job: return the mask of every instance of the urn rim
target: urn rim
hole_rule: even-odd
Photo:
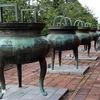
[[[79,30],[90,30],[92,28],[88,27],[78,27]]]
[[[57,30],[55,29],[60,30],[60,29],[67,30],[76,30],[77,28],[77,26],[53,26],[49,27],[50,30],[54,29]]]
[[[97,28],[91,28],[90,31],[95,32],[96,32]]]
[[[42,30],[45,26],[47,24],[43,23],[0,23],[0,29],[8,29],[13,30],[11,29],[16,30],[21,30],[19,29],[28,30],[26,29],[33,30]]]

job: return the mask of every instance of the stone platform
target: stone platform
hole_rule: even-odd
[[[97,50],[90,50],[90,53],[100,53],[100,50],[95,51]],[[84,53],[88,52],[83,50],[78,50],[78,52],[86,52]]]
[[[6,86],[7,90],[3,98],[3,99],[0,100],[60,100],[65,93],[67,92],[67,88],[53,88],[45,87],[45,91],[49,94],[47,96],[43,96],[41,92],[40,93],[40,88],[35,86],[23,86],[20,88],[18,88],[18,85],[8,85]]]
[[[96,56],[92,56],[94,57],[90,56],[92,57],[84,56],[79,56],[78,59],[83,60],[97,60],[99,58]],[[74,59],[76,59],[74,57],[66,56],[65,55],[64,59],[71,59],[69,60]]]
[[[50,68],[47,69],[47,73],[53,73],[66,74],[71,74],[82,75],[87,71],[89,67],[87,66],[80,66],[79,65],[78,70],[75,65],[64,65],[58,66],[60,65],[54,65],[54,70],[53,70]]]

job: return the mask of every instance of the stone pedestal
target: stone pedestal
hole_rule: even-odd
[[[54,73],[67,74],[72,74],[81,75],[85,74],[85,73],[88,69],[90,67],[86,66],[79,66],[78,70],[75,65],[64,65],[58,66],[60,65],[54,65],[55,69],[53,70],[50,68],[47,69],[47,73]]]
[[[40,91],[40,88],[35,86],[23,86],[22,88],[18,88],[18,86],[16,85],[9,85],[11,84],[7,85],[7,91],[2,100],[58,100],[62,98],[62,96],[69,90],[66,88],[55,88],[45,87],[45,89],[48,93],[48,95],[47,96],[43,96]]]
[[[86,56],[79,56],[78,59],[83,60],[97,60],[99,58],[96,56],[92,56],[94,57],[90,56],[92,57]],[[76,59],[73,57],[67,56],[66,55],[64,59],[67,59],[65,60],[70,59],[71,60],[72,59]]]

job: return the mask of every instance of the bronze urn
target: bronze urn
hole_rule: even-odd
[[[88,57],[89,55],[89,54],[91,46],[91,40],[92,40],[89,33],[90,29],[91,28],[85,27],[85,22],[80,20],[76,20],[74,23],[75,26],[78,26],[78,29],[76,31],[76,35],[79,37],[80,41],[80,45],[86,46],[85,47],[86,50],[87,48],[88,45]]]
[[[5,92],[6,87],[5,85],[4,68],[6,63],[10,63],[15,64],[17,65],[18,75],[19,87],[23,86],[22,85],[22,64],[24,64],[39,61],[40,65],[40,89],[42,93],[44,96],[47,95],[47,94],[44,89],[44,85],[43,85],[46,72],[46,62],[45,58],[49,50],[50,44],[47,38],[41,34],[41,32],[45,26],[45,24],[43,23],[33,22],[35,23],[20,23],[16,22],[18,23],[0,23],[0,80],[1,84],[0,99],[2,98]],[[2,12],[1,15],[2,19],[3,18],[2,16]],[[2,6],[1,7],[2,9]]]
[[[91,41],[94,41],[94,48],[96,51],[96,46],[99,35],[96,31],[98,29],[96,28],[91,28],[89,32],[90,35],[92,39]]]
[[[76,34],[75,31],[77,30],[77,26],[71,26],[71,19],[70,21],[68,17],[61,16],[57,16],[54,20],[54,23],[52,27],[51,25],[50,29],[49,27],[50,33],[47,37],[49,40],[51,44],[52,49],[53,48],[52,62],[51,66],[53,71],[54,67],[55,53],[56,49],[59,53],[59,64],[61,67],[61,55],[62,51],[67,50],[73,50],[75,56],[76,64],[77,69],[78,67],[78,47],[80,43],[79,39]],[[59,23],[55,23],[57,19],[59,19],[58,22]],[[70,25],[67,24],[70,23]]]

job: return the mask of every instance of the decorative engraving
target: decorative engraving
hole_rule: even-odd
[[[11,41],[8,39],[7,39],[3,42],[2,46],[12,46],[12,41]]]
[[[11,41],[8,39],[3,42],[7,45],[12,45],[12,41]]]

